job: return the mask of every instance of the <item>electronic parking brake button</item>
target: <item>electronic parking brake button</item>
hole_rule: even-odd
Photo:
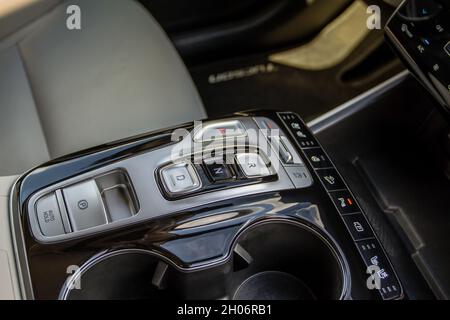
[[[55,193],[50,194],[46,195],[39,199],[36,204],[36,212],[38,219],[39,225],[43,235],[49,237],[65,234],[63,223],[60,210],[57,199]]]
[[[69,217],[74,231],[84,230],[93,227],[102,225],[107,223],[106,213],[97,184],[93,179],[64,188],[63,193]]]
[[[171,196],[175,196],[185,194],[195,190],[201,187],[200,181],[194,168],[191,163],[185,162],[172,164],[167,166],[161,170],[161,176],[164,186],[165,191]]]

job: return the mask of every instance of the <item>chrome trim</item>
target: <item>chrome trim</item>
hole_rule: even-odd
[[[406,70],[387,80],[373,88],[363,93],[339,106],[327,112],[307,123],[308,126],[314,134],[320,133],[322,131],[366,107],[367,106],[359,104],[370,97],[377,97],[381,95],[385,92],[403,81],[411,73],[407,70]]]

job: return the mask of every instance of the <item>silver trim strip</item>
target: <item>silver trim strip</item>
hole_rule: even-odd
[[[405,70],[391,78],[371,89],[335,108],[329,111],[307,123],[308,126],[314,134],[320,133],[320,132],[333,125],[352,114],[353,114],[365,107],[364,105],[359,105],[359,103],[370,97],[379,96],[389,89],[403,81],[411,73],[407,70]]]

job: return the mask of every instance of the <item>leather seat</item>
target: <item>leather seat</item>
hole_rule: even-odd
[[[201,100],[183,63],[167,37],[149,13],[134,0],[89,0],[67,1],[43,0],[2,0],[0,7],[0,65],[0,176],[17,174],[47,160],[93,146],[149,131],[205,117],[205,113]],[[66,25],[67,7],[74,4],[81,8],[81,30],[69,30]],[[4,4],[13,2],[26,3],[13,10]]]

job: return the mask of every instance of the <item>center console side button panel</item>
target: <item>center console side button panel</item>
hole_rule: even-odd
[[[66,233],[64,227],[60,208],[57,199],[56,195],[54,192],[41,197],[36,203],[36,212],[40,228],[43,235],[49,237],[61,235]]]
[[[63,193],[69,217],[74,231],[82,230],[102,225],[108,223],[106,212],[101,197],[98,186],[94,180],[89,180],[64,188]]]

